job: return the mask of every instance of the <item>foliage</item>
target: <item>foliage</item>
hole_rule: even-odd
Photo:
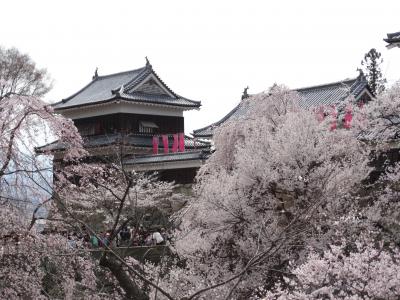
[[[38,299],[50,297],[70,298],[83,293],[87,293],[102,298],[101,293],[97,293],[96,278],[94,274],[96,267],[89,258],[88,252],[83,255],[78,253],[68,245],[67,237],[56,233],[45,235],[36,232],[34,227],[39,207],[45,204],[47,197],[43,196],[43,191],[51,194],[51,179],[48,175],[48,167],[41,158],[33,155],[33,147],[46,140],[46,132],[51,132],[51,137],[56,137],[68,144],[66,157],[76,156],[85,153],[81,146],[82,140],[72,122],[53,114],[52,109],[35,97],[11,95],[0,100],[0,163],[0,211],[1,215],[0,234],[1,259],[0,286],[0,298],[5,299]],[[33,211],[22,209],[21,202],[32,204],[32,200],[42,201],[34,212],[31,221],[26,214]],[[57,283],[57,289],[46,289],[46,282],[50,276],[52,283]],[[45,266],[57,266],[56,270]],[[42,134],[37,134],[41,130]]]
[[[146,208],[157,207],[162,210],[162,205],[164,200],[172,195],[174,184],[160,181],[154,176],[146,175],[142,173],[129,172],[125,172],[123,168],[117,164],[106,164],[86,163],[82,161],[81,162],[64,166],[56,171],[56,187],[57,195],[63,202],[63,210],[67,209],[73,211],[74,217],[78,217],[83,221],[87,222],[91,219],[95,219],[96,215],[101,215],[103,218],[102,224],[104,229],[112,225],[118,214],[118,219],[126,223],[138,225],[144,222],[146,212]]]
[[[266,299],[388,299],[397,299],[400,294],[399,278],[400,270],[400,252],[398,248],[392,245],[384,247],[383,243],[378,243],[367,234],[355,240],[343,240],[339,245],[332,245],[321,254],[311,252],[308,256],[306,262],[298,266],[291,271],[290,277],[285,277],[285,289],[279,284],[272,291],[267,292]],[[348,246],[349,243],[354,245],[349,251]]]
[[[0,196],[12,198],[31,197],[41,197],[43,189],[49,192],[51,186],[45,183],[51,179],[49,172],[49,162],[41,156],[36,156],[34,152],[34,147],[52,139],[57,138],[67,145],[66,155],[66,159],[77,157],[86,153],[81,146],[82,140],[72,121],[54,114],[52,108],[46,105],[38,98],[31,96],[25,96],[11,95],[0,100],[0,177]]]
[[[386,82],[387,82],[382,73],[380,65],[383,63],[383,58],[381,58],[381,53],[374,48],[372,48],[364,55],[364,59],[360,62],[364,70],[370,87],[374,95],[379,94],[385,90],[385,86]]]
[[[399,129],[400,121],[399,117],[400,113],[400,82],[396,82],[391,88],[385,91],[373,101],[367,105],[365,113],[367,116],[367,121],[365,131],[366,138],[378,141],[378,143],[384,141],[386,142],[391,140],[394,141],[400,138],[400,133]]]
[[[0,99],[6,96],[14,93],[15,94],[40,97],[47,93],[51,88],[51,82],[46,69],[38,69],[36,65],[28,55],[20,53],[18,49],[14,48],[6,49],[0,47]]]
[[[29,223],[25,215],[19,210],[14,207],[3,204],[1,208],[1,246],[0,297],[4,299],[22,299],[73,298],[84,295],[97,295],[98,299],[107,297],[97,292],[98,286],[95,274],[96,266],[88,253],[77,253],[76,249],[70,247],[67,237],[57,234],[43,235],[34,231],[28,231]]]

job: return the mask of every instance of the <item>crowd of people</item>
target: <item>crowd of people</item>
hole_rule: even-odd
[[[141,226],[137,228],[126,226],[124,226],[118,233],[114,241],[112,246],[123,247],[147,246],[166,245],[170,239],[169,235],[163,227],[160,231],[156,230],[146,230]],[[111,245],[110,244],[111,231],[105,231],[98,235],[91,235],[89,238],[90,245],[94,248],[102,247]]]

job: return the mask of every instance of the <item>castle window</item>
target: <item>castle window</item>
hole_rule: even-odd
[[[95,128],[94,124],[79,124],[81,125],[77,125],[78,130],[81,135],[84,136],[92,135],[96,134],[95,129]]]
[[[139,132],[142,133],[148,133],[153,134],[151,133],[156,133],[156,131],[159,127],[153,122],[147,121],[140,121],[139,124]]]

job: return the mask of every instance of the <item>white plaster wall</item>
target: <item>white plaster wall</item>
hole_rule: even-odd
[[[181,109],[164,106],[148,105],[139,104],[135,103],[131,103],[124,101],[120,101],[88,107],[84,107],[65,110],[58,112],[68,118],[75,119],[85,118],[104,115],[119,113],[145,114],[150,115],[170,116],[183,117],[183,110]]]

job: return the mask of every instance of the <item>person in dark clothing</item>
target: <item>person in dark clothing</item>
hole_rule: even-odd
[[[122,228],[119,234],[122,244],[123,242],[126,245],[128,245],[131,237],[131,234],[129,228],[125,226],[125,227]]]

